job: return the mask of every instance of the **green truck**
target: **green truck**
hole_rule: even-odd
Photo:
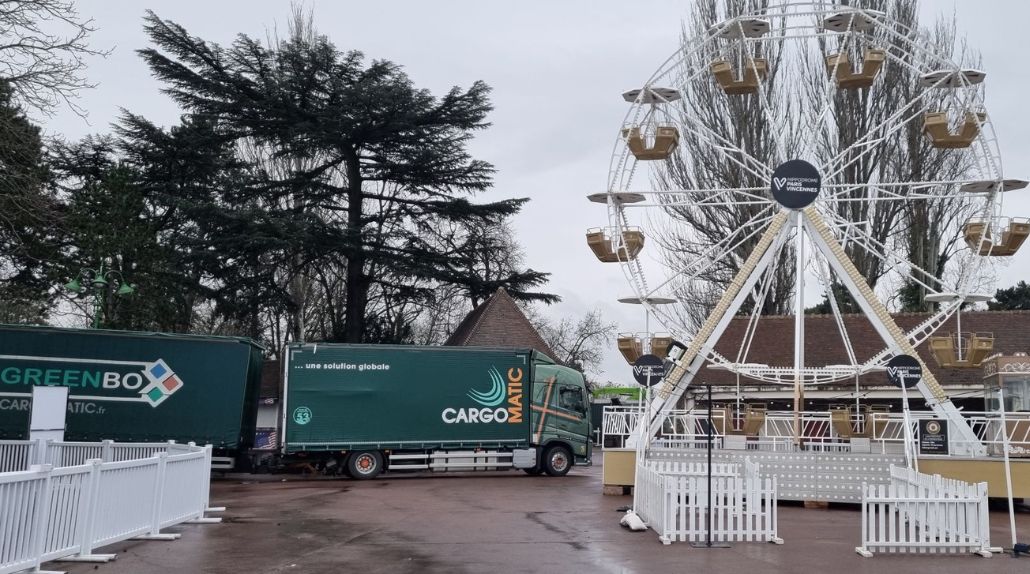
[[[283,454],[288,458],[304,457],[324,459],[354,478],[369,479],[386,470],[470,471],[519,468],[531,474],[565,475],[574,464],[589,464],[591,452],[588,394],[581,373],[556,364],[538,351],[487,348],[322,344],[296,344],[286,347],[283,415]]]
[[[249,339],[225,337],[25,326],[0,326],[0,439],[23,439],[27,435],[31,409],[31,387],[35,385],[69,386],[69,400],[65,434],[66,440],[87,441],[111,440],[129,442],[179,441],[213,445],[223,466],[236,456],[246,454],[253,440],[263,349]]]

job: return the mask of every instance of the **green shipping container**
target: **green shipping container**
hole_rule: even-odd
[[[530,444],[530,401],[536,368],[554,363],[536,351],[455,347],[307,344],[287,348],[285,422],[285,451],[290,452],[328,450],[381,449],[411,449],[524,448]]]
[[[248,339],[225,337],[42,327],[0,326],[0,438],[26,438],[31,408],[31,385],[69,386],[69,400],[65,440],[94,441],[106,439],[129,442],[175,441],[211,444],[217,449],[240,450],[248,448],[253,440],[263,349]]]

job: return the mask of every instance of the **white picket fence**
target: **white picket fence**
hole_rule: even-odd
[[[874,552],[941,553],[971,552],[984,556],[991,556],[989,513],[986,481],[975,484],[934,475],[927,475],[905,467],[891,466],[891,482],[887,485],[864,485],[862,507],[862,546],[856,548],[856,552],[870,558]]]
[[[0,440],[0,473],[25,470],[31,465],[41,460],[40,445],[45,447],[45,443],[25,440]]]
[[[104,462],[115,462],[147,458],[161,452],[176,453],[189,452],[192,447],[172,441],[151,443],[118,443],[108,440],[97,442],[87,442],[12,440],[2,440],[0,444],[0,472],[9,472],[26,470],[32,465],[49,464],[55,467],[74,466],[84,464],[89,460],[98,459]]]
[[[638,466],[634,496],[638,516],[657,533],[664,545],[676,541],[707,541],[709,525],[709,511],[711,515],[711,542],[752,541],[783,543],[777,533],[777,505],[776,482],[774,477],[760,477],[758,465],[747,461],[742,465],[734,463],[716,463],[712,468],[711,509],[708,508],[708,480],[706,464],[671,461],[648,461]]]
[[[79,460],[88,453],[106,453],[112,460],[104,463],[99,456],[71,466],[33,465],[27,470],[0,473],[0,574],[38,568],[44,562],[55,560],[99,562],[113,559],[115,555],[94,553],[96,548],[132,538],[172,540],[180,535],[161,533],[162,529],[185,522],[217,522],[221,519],[203,517],[206,511],[223,510],[208,507],[211,464],[211,448],[160,442],[162,450],[135,460],[115,460],[157,446],[122,445],[115,443],[52,443],[46,448],[37,443],[32,447],[59,461]],[[8,443],[0,459],[21,451]]]

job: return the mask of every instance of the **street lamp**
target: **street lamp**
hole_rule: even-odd
[[[64,288],[71,292],[80,294],[89,292],[90,288],[94,291],[93,328],[99,328],[102,306],[105,301],[109,287],[115,287],[115,296],[125,296],[133,294],[137,290],[135,286],[125,281],[120,271],[112,269],[105,270],[105,262],[102,260],[98,269],[85,268],[81,270],[78,277],[73,279],[64,285]]]

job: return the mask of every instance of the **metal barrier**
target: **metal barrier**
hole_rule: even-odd
[[[872,557],[873,551],[923,553],[948,553],[969,552],[989,557],[993,549],[990,545],[990,530],[986,481],[975,484],[920,473],[909,468],[891,466],[891,482],[887,485],[864,486],[862,505],[862,545],[855,551],[865,557]]]
[[[55,560],[98,562],[113,559],[115,555],[94,553],[96,548],[131,538],[165,540],[174,540],[180,535],[161,533],[163,528],[186,522],[217,523],[220,519],[203,517],[206,511],[222,510],[208,507],[212,448],[164,443],[164,450],[142,459],[103,462],[98,457],[73,466],[34,465],[28,470],[0,474],[0,574],[38,568],[44,562]],[[96,444],[59,443],[51,452],[54,458],[69,460],[95,450]],[[132,449],[117,449],[115,444],[107,444],[109,453],[130,453]]]
[[[663,422],[662,429],[656,440],[667,446],[683,446],[701,444],[707,440],[707,415],[698,411],[684,410],[672,410]],[[601,444],[606,448],[624,448],[640,419],[642,409],[638,407],[618,406],[606,406],[603,411]],[[713,436],[716,441],[721,441],[722,431],[726,424],[722,413],[716,413],[713,417]]]
[[[794,412],[770,411],[765,414],[763,425],[755,436],[736,435],[741,448],[752,451],[797,452],[878,452],[882,454],[904,453],[905,428],[903,414],[870,412],[867,420],[863,414],[848,416],[853,433],[851,437],[839,435],[828,411],[800,413],[802,436],[799,442],[794,435]],[[989,455],[1000,456],[1006,439],[1016,456],[1030,456],[1030,412],[1006,413],[1007,422],[1003,423],[998,412],[963,412],[963,416],[977,439],[976,445],[963,442],[959,433],[953,431],[950,436],[950,456],[970,456],[985,449]],[[707,439],[707,413],[703,410],[672,411],[652,444],[672,448],[703,448]],[[640,416],[640,407],[606,407],[604,411],[602,444],[608,448],[624,448]],[[713,418],[715,448],[724,448],[733,444],[721,430],[731,426],[732,421],[725,421],[718,410]],[[918,444],[920,420],[938,418],[935,413],[927,411],[910,411],[910,437]]]
[[[712,542],[752,541],[783,543],[777,534],[777,491],[775,477],[759,477],[758,465],[745,461],[744,468],[737,464],[724,464],[712,467],[711,490],[711,508],[707,507],[709,499],[707,465],[703,463],[658,463],[651,461],[637,468],[637,485],[634,491],[636,512],[644,522],[656,532],[664,545],[677,541],[705,541],[710,533]]]

